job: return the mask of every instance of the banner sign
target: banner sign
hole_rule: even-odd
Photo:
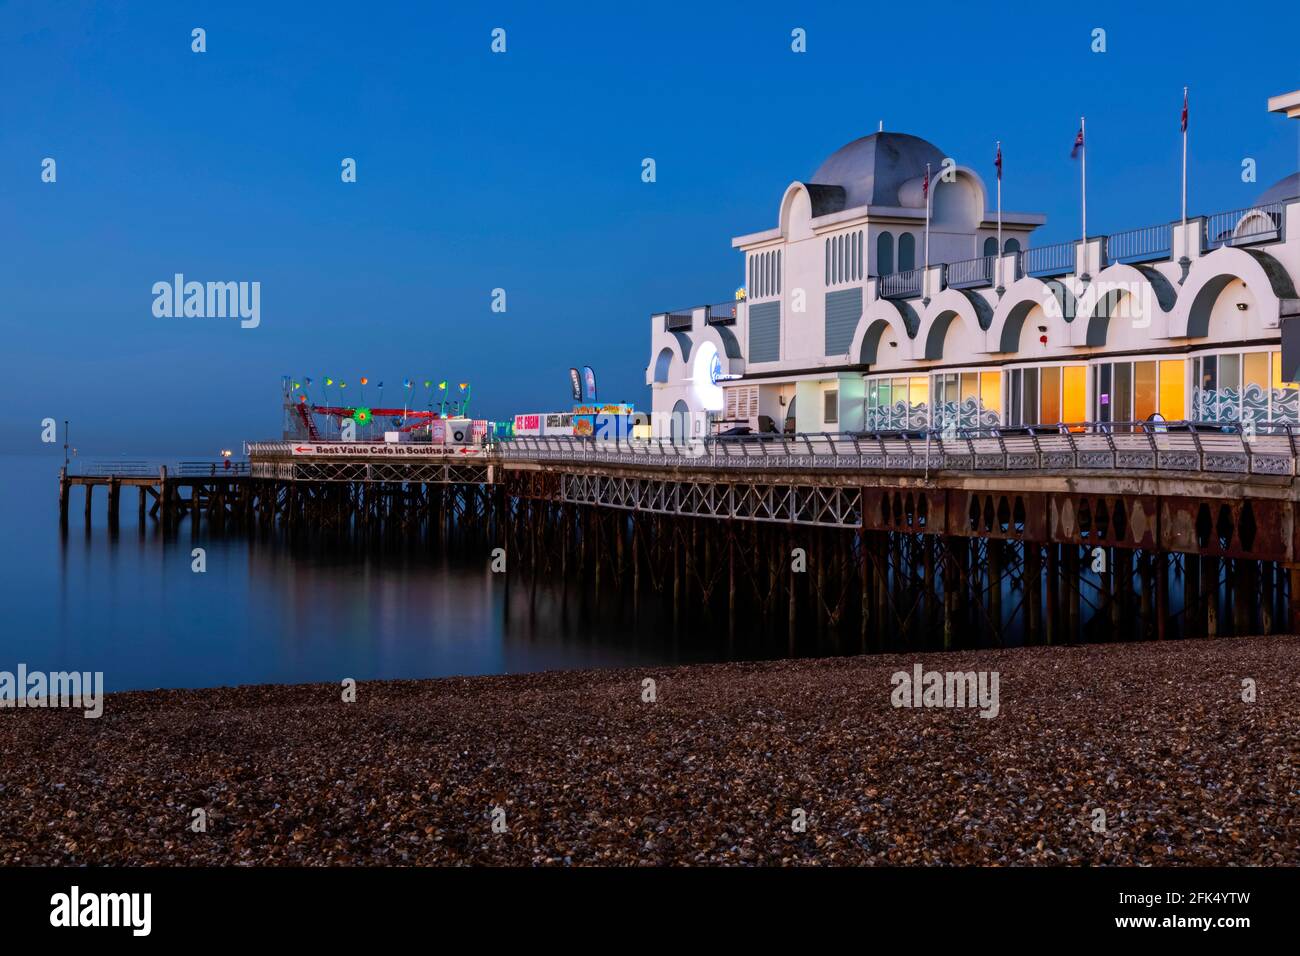
[[[403,443],[314,443],[303,442],[291,444],[292,456],[360,458],[371,459],[437,458],[479,456],[485,455],[485,449],[478,446],[469,446]]]
[[[569,370],[570,374],[570,380],[573,400],[576,402],[582,401],[582,386],[578,369],[571,366]]]

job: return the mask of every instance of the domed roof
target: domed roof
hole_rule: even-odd
[[[840,148],[823,162],[810,179],[810,183],[842,187],[845,191],[845,209],[868,205],[903,206],[899,193],[904,183],[924,175],[926,162],[931,164],[933,175],[937,175],[945,155],[929,141],[908,134],[891,132],[878,132],[858,139]]]
[[[1300,197],[1300,172],[1295,172],[1284,178],[1262,193],[1256,202],[1261,205]]]

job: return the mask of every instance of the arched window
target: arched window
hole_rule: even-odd
[[[856,235],[856,279],[861,280],[863,276],[863,232],[859,231]]]
[[[894,242],[892,234],[888,232],[882,232],[878,235],[877,244],[877,267],[876,274],[880,276],[891,275],[894,270]]]
[[[898,272],[906,272],[915,269],[915,236],[909,232],[905,232],[900,235],[898,243]]]
[[[1013,237],[1006,240],[1004,244],[1004,254],[1009,254],[1021,251],[1021,246],[1019,240]]]
[[[983,257],[997,256],[997,241],[996,237],[987,237],[984,242],[983,247]]]
[[[775,291],[777,295],[781,295],[781,252],[779,249],[776,254],[776,286]]]
[[[831,284],[830,271],[830,240],[824,240],[825,266],[825,276],[824,283],[827,287]]]

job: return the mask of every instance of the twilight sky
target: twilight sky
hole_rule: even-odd
[[[992,183],[993,140],[1004,141],[1004,208],[1048,214],[1037,243],[1072,239],[1079,231],[1078,167],[1067,158],[1081,113],[1089,118],[1089,231],[1097,235],[1178,217],[1181,86],[1191,85],[1191,214],[1238,208],[1299,165],[1300,123],[1266,113],[1266,97],[1300,87],[1295,54],[1300,6],[1280,4],[1224,12],[1131,4],[878,6],[801,3],[574,5],[0,2],[0,250],[5,448],[37,451],[41,418],[70,419],[82,454],[212,453],[246,439],[278,436],[280,375],[386,380],[390,399],[402,377],[473,382],[476,417],[566,408],[568,366],[593,364],[603,399],[646,405],[649,313],[729,298],[743,274],[729,238],[775,225],[777,204],[790,180],[807,178],[827,154],[878,125],[923,136]],[[153,317],[152,285],[179,273],[196,280],[261,282],[261,325],[243,330],[236,319]],[[191,52],[192,28],[206,29],[207,53]],[[357,183],[340,181],[343,158],[357,160]],[[807,53],[791,52],[793,28],[807,30]],[[657,182],[641,182],[642,158],[656,159]],[[1243,159],[1256,160],[1258,183],[1242,183]],[[45,157],[57,161],[57,182],[40,181]],[[506,290],[507,312],[491,311],[492,289]],[[1106,53],[1091,52],[1093,29],[1106,29]],[[505,29],[507,53],[490,51],[495,27]]]

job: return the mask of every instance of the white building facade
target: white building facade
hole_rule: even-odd
[[[732,239],[746,263],[743,299],[651,316],[650,384],[655,437],[696,438],[742,424],[758,431],[816,433],[1136,422],[1154,420],[1300,424],[1300,176],[1285,177],[1244,208],[1070,242],[1036,246],[1032,235],[1046,217],[1003,210],[1000,230],[984,180],[921,138],[881,131],[848,144],[829,157],[807,182],[792,182],[780,200],[776,228]],[[1273,112],[1300,117],[1299,92],[1269,100]],[[925,178],[930,167],[930,219],[927,244]]]

